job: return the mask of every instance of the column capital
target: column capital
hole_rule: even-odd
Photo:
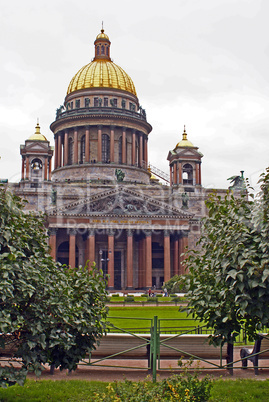
[[[144,230],[144,233],[146,237],[150,237],[152,234],[152,230],[148,229]]]
[[[69,235],[75,236],[77,233],[77,229],[75,228],[69,228],[67,232],[68,232]]]
[[[114,236],[115,234],[115,229],[111,228],[110,227],[107,231],[107,235],[110,236]]]
[[[164,237],[170,237],[171,231],[168,229],[166,229],[162,232],[164,232]]]
[[[135,230],[133,229],[127,229],[126,231],[127,237],[133,237]]]
[[[102,130],[103,126],[104,125],[97,125],[98,130]]]
[[[87,233],[87,237],[92,236],[94,236],[96,231],[95,229],[91,228],[92,229],[88,229]]]
[[[180,232],[180,236],[181,238],[184,237],[188,237],[188,235],[189,231],[187,230],[183,230]]]
[[[58,228],[49,228],[48,230],[48,234],[49,236],[56,235],[58,230]]]

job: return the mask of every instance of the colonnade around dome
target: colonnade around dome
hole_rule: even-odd
[[[140,169],[126,170],[126,180],[149,183],[148,164],[148,137],[142,132],[138,132],[132,129],[124,127],[106,126],[99,125],[97,126],[92,126],[68,128],[66,130],[58,132],[55,136],[54,176],[58,179],[67,179],[71,172],[65,169],[59,170],[64,167],[87,166],[89,176],[93,179],[99,179],[115,180],[115,175],[114,171],[116,166],[133,167]],[[108,164],[114,166],[110,169],[106,168]],[[81,172],[77,172],[77,179],[81,176]],[[105,165],[101,167],[100,164]]]

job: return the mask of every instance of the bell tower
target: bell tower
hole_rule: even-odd
[[[167,159],[169,161],[170,169],[170,186],[172,187],[181,188],[185,191],[193,192],[197,189],[202,186],[201,179],[201,160],[203,156],[201,152],[198,151],[199,148],[195,146],[188,140],[185,125],[184,130],[182,136],[182,140],[177,144],[173,150],[170,150]]]
[[[35,133],[28,138],[25,142],[25,145],[21,145],[20,149],[20,153],[22,157],[21,181],[26,183],[30,183],[30,187],[40,187],[42,182],[51,180],[51,162],[53,154],[53,148],[51,147],[49,142],[44,135],[41,134],[40,130],[39,121],[35,128]]]

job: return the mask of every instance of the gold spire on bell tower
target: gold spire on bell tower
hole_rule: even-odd
[[[35,133],[31,135],[28,139],[28,140],[41,141],[47,141],[46,137],[45,136],[41,134],[39,122],[39,118],[37,118],[37,123],[35,129]]]
[[[184,130],[182,134],[182,140],[176,145],[175,149],[179,147],[194,147],[194,146],[187,138],[186,126],[184,124]]]

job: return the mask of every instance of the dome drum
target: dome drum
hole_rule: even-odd
[[[99,171],[98,176],[104,176],[109,180],[115,180],[115,170],[114,166],[118,165],[125,169],[133,168],[141,170],[141,176],[138,181],[137,175],[128,177],[131,181],[148,182],[147,167],[148,163],[147,158],[147,146],[148,139],[147,132],[133,129],[128,127],[109,124],[103,125],[94,124],[92,125],[86,125],[70,127],[70,125],[63,130],[55,132],[55,169],[53,173],[54,180],[59,177],[58,170],[72,166],[75,170],[76,166],[82,165],[87,168],[86,175]],[[112,169],[104,169],[104,165],[106,166],[111,165]],[[69,178],[70,171],[68,171],[65,178]],[[80,169],[78,174],[83,174]],[[59,178],[62,179],[62,173]]]
[[[69,165],[62,168],[57,169],[52,172],[52,176],[54,181],[71,181],[79,181],[95,183],[94,182],[110,183],[108,182],[114,183],[117,181],[115,173],[116,169],[121,169],[125,176],[124,181],[125,184],[131,183],[135,183],[139,184],[141,183],[146,184],[150,184],[150,175],[146,169],[142,170],[138,167],[119,164],[90,163],[90,164],[73,165]]]

